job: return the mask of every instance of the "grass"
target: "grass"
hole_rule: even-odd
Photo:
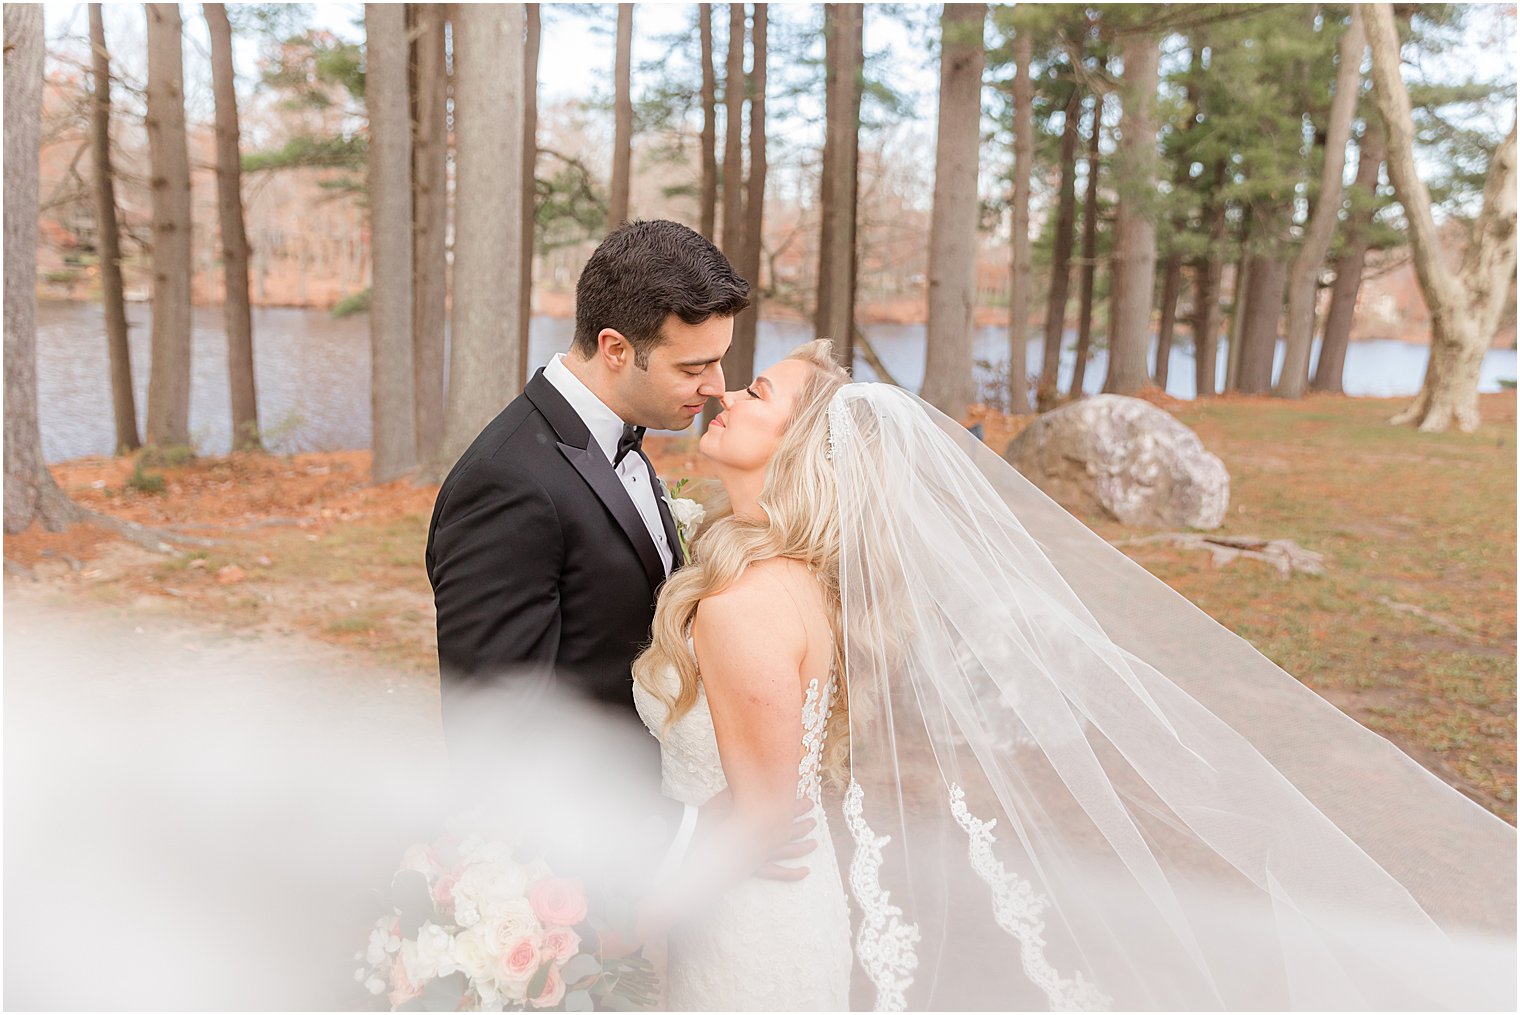
[[[1281,579],[1269,569],[1241,560],[1218,572],[1178,551],[1146,546],[1125,548],[1132,556],[1287,670],[1511,822],[1515,820],[1516,457],[1513,412],[1471,434],[1425,434],[1385,425],[1394,402],[1354,399],[1311,399],[1300,404],[1258,399],[1185,406],[1176,412],[1231,469],[1231,507],[1223,533],[1290,539],[1326,555],[1326,573]],[[1113,533],[1119,527],[1090,519],[1095,528]]]

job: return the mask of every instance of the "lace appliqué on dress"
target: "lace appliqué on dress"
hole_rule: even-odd
[[[831,678],[826,696],[820,694],[820,681],[816,677],[809,682],[802,709],[803,737],[803,755],[798,769],[799,779],[796,794],[797,799],[808,798],[815,804],[821,803],[821,760],[827,722],[832,713],[832,697],[833,682]]]
[[[890,836],[876,836],[863,817],[863,789],[852,778],[842,805],[842,812],[856,847],[849,868],[849,884],[863,915],[856,937],[856,955],[877,991],[874,1011],[901,1011],[906,1009],[905,992],[911,986],[918,959],[915,948],[921,936],[917,925],[902,921],[902,909],[890,902],[890,892],[882,888],[880,878],[883,848],[891,841]]]
[[[1072,979],[1063,979],[1045,957],[1044,922],[1041,915],[1049,903],[1046,897],[1035,892],[1032,883],[1008,872],[992,852],[994,821],[982,821],[971,814],[964,801],[965,795],[961,786],[952,784],[950,793],[951,811],[956,821],[969,837],[970,858],[973,869],[992,891],[994,917],[999,926],[1019,941],[1023,968],[1026,975],[1048,998],[1052,1011],[1104,1011],[1112,1001],[1078,971]]]

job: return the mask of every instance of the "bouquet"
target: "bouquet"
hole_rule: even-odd
[[[354,977],[373,995],[387,994],[392,1010],[455,1011],[589,1011],[596,1007],[624,1011],[651,1008],[657,1000],[658,984],[651,964],[638,952],[614,958],[604,954],[603,943],[612,937],[605,923],[593,923],[587,894],[580,880],[557,877],[540,855],[526,860],[506,842],[472,833],[459,840],[448,835],[429,845],[409,846],[391,885],[391,911],[377,919]]]

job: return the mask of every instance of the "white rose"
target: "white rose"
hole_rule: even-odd
[[[512,941],[525,937],[538,938],[542,936],[543,927],[531,905],[526,899],[519,898],[494,909],[489,923],[483,920],[476,928],[493,954],[501,955]]]
[[[484,940],[475,930],[469,929],[456,934],[452,940],[449,957],[454,966],[465,973],[481,992],[484,1001],[485,986],[491,986],[494,992],[495,961]]]
[[[495,921],[510,908],[511,904],[522,899],[527,887],[527,877],[520,864],[508,860],[489,863],[474,863],[467,867],[452,890],[455,901],[456,918],[461,926],[471,926],[479,920]]]
[[[386,982],[378,977],[370,977],[364,984],[365,988],[372,994],[377,995],[384,993],[386,989]]]

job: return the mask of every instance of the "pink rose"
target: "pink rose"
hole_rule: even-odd
[[[535,912],[545,924],[568,927],[581,923],[587,917],[587,902],[583,888],[578,881],[549,877],[538,882],[529,889],[529,900]]]
[[[540,949],[533,938],[525,936],[517,939],[502,955],[499,965],[499,979],[508,982],[527,983],[537,971],[541,963]]]
[[[574,930],[567,928],[553,928],[546,933],[544,939],[544,952],[554,957],[556,966],[562,965],[577,954],[580,948],[581,940]]]
[[[400,955],[393,957],[389,974],[389,981],[392,988],[389,994],[389,1001],[393,1008],[401,1005],[421,995],[423,991],[422,987],[411,983],[405,969],[405,964]]]
[[[531,999],[530,1003],[535,1007],[542,1008],[548,1008],[559,1004],[563,999],[566,992],[566,985],[557,967],[551,967],[543,991],[536,997]]]
[[[456,869],[444,872],[433,885],[432,894],[435,901],[440,905],[452,907],[454,903],[453,889],[460,876],[460,871]]]

